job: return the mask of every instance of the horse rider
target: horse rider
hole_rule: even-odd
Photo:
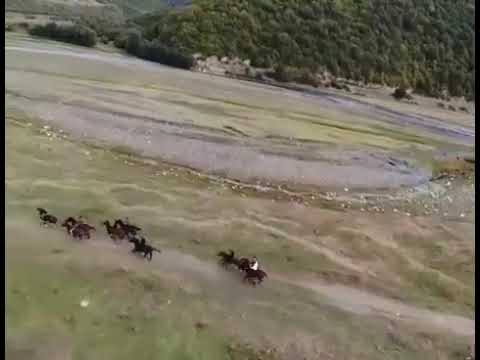
[[[251,270],[257,271],[259,267],[258,261],[256,257],[257,256],[254,256],[250,264],[250,269],[253,269]]]

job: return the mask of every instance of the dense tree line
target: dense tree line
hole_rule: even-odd
[[[143,34],[146,39],[187,53],[200,52],[205,55],[234,56],[250,59],[255,67],[275,67],[278,76],[286,76],[285,69],[294,68],[312,73],[325,68],[337,76],[368,82],[383,83],[395,86],[411,86],[418,92],[435,95],[446,89],[454,96],[464,95],[468,97],[474,96],[474,52],[475,12],[473,0],[309,0],[193,0],[193,5],[186,8],[166,11],[138,19],[137,24],[143,28]],[[308,81],[312,76],[304,76]]]
[[[34,36],[45,37],[54,40],[60,41],[88,47],[93,47],[96,43],[96,36],[95,32],[88,28],[77,25],[58,25],[52,22],[45,25],[37,25],[30,29],[29,33]]]
[[[151,41],[143,39],[142,35],[139,31],[131,30],[126,35],[121,35],[115,40],[115,45],[120,48],[124,48],[127,53],[131,54],[143,59],[155,62],[174,67],[186,69],[190,69],[194,64],[193,58],[190,54],[184,53],[174,48],[168,47],[156,40]]]

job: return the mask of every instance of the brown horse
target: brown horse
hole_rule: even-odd
[[[239,259],[235,257],[235,253],[232,249],[227,252],[221,251],[216,255],[220,257],[219,261],[220,265],[226,268],[227,268],[231,265],[235,265],[240,271],[244,271],[249,268],[250,264],[250,261],[246,258],[241,258]]]
[[[57,217],[54,216],[48,213],[45,209],[41,208],[37,208],[37,210],[39,214],[40,219],[43,225],[51,224],[56,225],[58,220]]]
[[[120,219],[116,219],[114,223],[113,227],[119,228],[123,230],[127,236],[133,236],[137,235],[137,232],[141,232],[141,228],[132,224],[130,224],[127,219],[125,222]]]
[[[108,220],[107,220],[102,223],[106,228],[108,234],[111,238],[111,239],[115,241],[122,240],[127,236],[126,230],[125,232],[123,228],[115,225],[113,227]]]
[[[245,275],[243,280],[244,282],[246,281],[250,283],[250,284],[254,286],[261,283],[263,279],[267,277],[267,273],[260,269],[256,270],[254,270],[249,267],[245,270]]]
[[[130,237],[128,241],[134,244],[134,249],[132,249],[132,253],[143,253],[144,258],[147,258],[148,261],[151,261],[153,256],[153,252],[156,252],[161,253],[161,250],[158,249],[146,243],[145,237],[141,237],[141,239],[137,239],[136,237]]]
[[[82,240],[83,238],[90,239],[90,231],[96,231],[95,227],[92,226],[84,223],[79,223],[72,228],[71,233],[72,236],[77,239]]]
[[[221,251],[216,255],[220,257],[219,261],[220,265],[226,268],[231,265],[236,265],[237,259],[235,258],[235,254],[233,250],[229,250],[229,253],[228,253],[224,251]]]
[[[72,217],[69,217],[63,222],[61,226],[66,228],[68,233],[73,237],[76,239],[82,240],[83,238],[90,239],[90,232],[91,230],[96,231],[95,227],[92,226],[82,222],[81,220],[77,220]]]

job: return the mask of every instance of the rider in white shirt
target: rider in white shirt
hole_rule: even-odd
[[[253,260],[250,264],[250,268],[255,271],[258,270],[259,266],[258,261],[255,255],[253,258]]]

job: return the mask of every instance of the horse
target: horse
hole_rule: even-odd
[[[218,252],[217,255],[218,256],[220,257],[219,261],[220,265],[226,268],[230,265],[234,264],[235,266],[238,260],[235,258],[235,254],[233,250],[229,250],[229,253],[222,251]]]
[[[68,217],[68,218],[64,220],[64,221],[61,225],[61,226],[66,228],[67,232],[70,234],[72,229],[78,222],[77,220],[72,217]]]
[[[244,257],[237,260],[236,265],[240,271],[245,272],[250,269],[250,260],[247,258]]]
[[[45,209],[41,208],[37,208],[37,210],[39,214],[40,219],[43,225],[51,224],[56,225],[58,221],[57,217],[54,216],[48,213]]]
[[[229,250],[229,252],[220,251],[220,252],[216,255],[220,257],[219,261],[220,265],[226,268],[227,268],[231,265],[235,265],[240,271],[245,271],[250,268],[250,260],[244,257],[240,258],[239,259],[235,257],[235,254],[233,250]]]
[[[127,236],[130,235],[134,236],[139,232],[141,231],[141,228],[137,226],[127,223],[129,222],[124,222],[120,219],[116,219],[113,226],[121,229],[125,232]]]
[[[84,223],[79,223],[72,228],[70,234],[75,238],[81,240],[85,237],[86,239],[90,239],[90,232],[91,230],[96,231],[95,227],[92,226]]]
[[[260,269],[256,270],[254,270],[250,268],[249,268],[245,270],[245,275],[243,280],[244,282],[248,281],[250,284],[254,286],[261,283],[263,279],[267,277],[267,273]],[[255,281],[258,280],[258,282]]]
[[[111,239],[115,241],[119,240],[123,240],[127,234],[125,230],[123,228],[115,226],[111,226],[110,222],[107,220],[101,224],[105,225],[108,235],[112,238]]]
[[[162,251],[148,244],[146,244],[146,240],[142,236],[140,240],[138,238],[132,237],[130,239],[129,237],[129,242],[133,243],[134,245],[134,249],[132,249],[132,253],[143,253],[144,258],[147,258],[148,261],[151,261],[153,257],[153,252],[155,251],[159,253]]]
[[[85,236],[85,238],[90,239],[90,230],[96,231],[95,227],[94,227],[72,217],[68,217],[62,224],[61,226],[66,228],[68,233],[73,237],[82,240]]]

